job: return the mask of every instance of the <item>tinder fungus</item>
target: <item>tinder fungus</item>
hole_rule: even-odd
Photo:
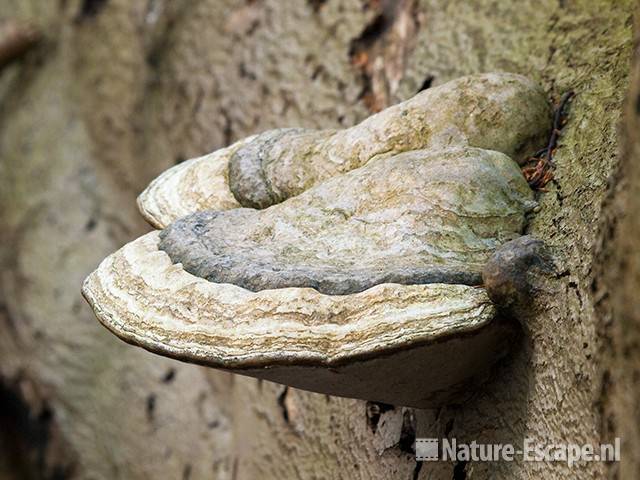
[[[297,129],[272,130],[170,169],[153,182],[138,199],[142,214],[163,231],[146,234],[107,258],[86,280],[82,291],[102,323],[122,339],[159,354],[322,393],[417,407],[431,407],[462,400],[507,350],[515,328],[499,318],[482,284],[483,266],[499,246],[522,235],[527,212],[535,205],[532,193],[513,158],[535,148],[548,133],[550,111],[543,92],[527,79],[509,73],[468,76],[426,91],[344,130],[317,131]]]

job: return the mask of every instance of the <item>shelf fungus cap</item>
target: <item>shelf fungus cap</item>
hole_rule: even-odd
[[[424,91],[407,100],[371,116],[353,127],[340,130],[274,129],[243,140],[209,155],[180,164],[168,170],[154,181],[139,197],[138,204],[143,215],[154,227],[163,228],[187,214],[205,210],[225,210],[239,207],[264,208],[292,197],[330,178],[347,172],[380,158],[418,149],[439,149],[454,146],[467,146],[499,151],[516,160],[522,159],[546,141],[551,123],[551,110],[544,91],[528,78],[510,73],[486,73],[463,77]]]
[[[263,210],[239,208],[221,212],[205,211],[183,217],[164,230],[142,236],[106,259],[86,280],[82,291],[102,323],[120,338],[159,354],[322,393],[417,407],[432,407],[463,401],[479,378],[506,352],[514,334],[514,326],[496,319],[496,308],[479,285],[483,266],[496,247],[522,234],[526,212],[534,206],[533,195],[516,164],[504,153],[468,147],[437,150],[417,150],[382,158],[316,185],[301,194]]]
[[[483,289],[462,285],[433,284],[419,285],[380,284],[360,293],[336,296],[322,294],[312,288],[287,288],[252,292],[235,285],[214,283],[190,274],[158,248],[159,232],[152,232],[129,244],[107,258],[85,281],[83,292],[101,322],[121,339],[157,354],[322,393],[417,407],[428,407],[465,400],[465,389],[507,351],[513,332],[511,325],[494,321],[495,309]]]

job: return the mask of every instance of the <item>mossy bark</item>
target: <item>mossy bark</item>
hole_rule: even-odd
[[[633,321],[619,324],[611,299],[618,285],[604,274],[618,252],[609,241],[622,208],[615,208],[621,184],[619,125],[631,67],[633,1],[586,0],[499,2],[484,0],[369,1],[365,0],[290,1],[170,0],[1,0],[0,14],[34,22],[43,30],[43,42],[0,72],[0,329],[0,396],[12,436],[3,440],[15,453],[0,462],[0,475],[17,478],[276,478],[469,478],[575,478],[577,470],[560,463],[416,463],[409,447],[414,429],[422,437],[452,436],[461,441],[520,443],[525,436],[539,442],[599,443],[623,434],[623,464],[588,463],[579,467],[579,478],[637,478],[638,464],[637,416],[629,397],[617,397],[612,385],[618,378],[620,355],[637,356],[632,343],[623,350],[625,332],[634,332]],[[522,343],[465,406],[432,411],[380,408],[355,400],[331,398],[170,361],[120,343],[100,327],[79,294],[81,281],[105,255],[147,230],[135,208],[135,197],[155,175],[173,164],[218,148],[244,136],[274,127],[343,128],[392,103],[411,97],[416,91],[466,74],[499,70],[524,74],[541,83],[552,99],[571,88],[577,93],[556,156],[555,179],[539,197],[541,210],[532,218],[527,231],[547,242],[563,268],[553,294],[533,302],[524,323]],[[627,373],[619,382],[633,384]]]

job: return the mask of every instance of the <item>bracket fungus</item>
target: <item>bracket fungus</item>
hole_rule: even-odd
[[[138,198],[139,208],[152,225],[165,229],[146,234],[105,259],[84,283],[83,292],[101,322],[121,339],[166,356],[323,393],[415,407],[432,407],[464,399],[469,385],[479,380],[508,349],[516,327],[496,316],[497,309],[481,285],[483,266],[499,246],[522,235],[526,214],[535,204],[532,193],[513,157],[531,151],[549,133],[550,109],[543,91],[525,78],[510,73],[468,76],[425,91],[346,130],[281,129],[250,137],[207,156],[185,162],[160,175]]]

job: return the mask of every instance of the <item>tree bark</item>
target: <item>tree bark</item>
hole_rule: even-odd
[[[631,75],[632,16],[638,6],[632,0],[545,0],[513,2],[482,0],[235,0],[23,0],[0,0],[0,14],[38,25],[43,39],[0,73],[0,478],[340,479],[475,479],[576,478],[639,478],[638,390],[638,237],[639,167],[637,71],[628,105],[626,136],[619,136],[624,101]],[[466,74],[500,70],[521,73],[541,83],[554,101],[568,89],[577,92],[556,153],[555,179],[539,197],[540,211],[531,219],[526,232],[546,241],[562,270],[552,292],[533,300],[530,312],[521,316],[523,339],[465,405],[432,411],[397,408],[315,394],[167,360],[120,342],[100,327],[80,295],[81,282],[103,257],[147,230],[135,208],[135,197],[159,172],[189,157],[198,156],[250,134],[277,127],[342,128],[423,89]],[[525,462],[416,463],[410,446],[416,434],[421,437],[455,437],[460,442],[521,443],[525,437],[540,443],[601,443],[622,437],[622,463],[588,463],[572,469],[563,463]]]

